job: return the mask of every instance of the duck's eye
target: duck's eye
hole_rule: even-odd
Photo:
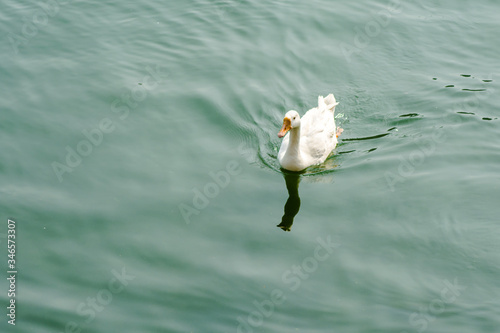
[[[297,117],[293,117],[293,120],[297,119],[295,118]]]

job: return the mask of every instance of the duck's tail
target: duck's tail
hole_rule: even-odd
[[[318,99],[318,108],[321,109],[326,108],[331,111],[334,112],[335,106],[339,104],[336,100],[333,94],[329,94],[327,97],[323,98],[323,96],[319,96]]]

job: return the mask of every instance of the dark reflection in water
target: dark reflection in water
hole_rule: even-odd
[[[285,204],[284,209],[284,214],[281,223],[276,226],[285,231],[290,231],[293,223],[294,218],[299,211],[300,207],[300,199],[298,191],[299,183],[301,179],[301,173],[293,173],[286,171],[283,172],[289,196]]]
[[[384,133],[382,134],[376,135],[368,137],[356,138],[347,138],[341,140],[343,141],[355,141],[368,140],[380,138],[384,137],[390,134],[391,133]]]

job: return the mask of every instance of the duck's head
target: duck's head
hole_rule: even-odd
[[[278,137],[280,138],[284,137],[287,132],[291,129],[300,127],[300,117],[298,112],[294,110],[291,110],[286,113],[284,118],[283,121],[283,125],[279,133],[278,132]]]

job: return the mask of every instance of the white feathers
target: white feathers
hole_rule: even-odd
[[[278,156],[278,160],[283,168],[292,171],[300,171],[310,166],[319,164],[325,161],[337,144],[337,137],[342,130],[336,128],[334,114],[335,106],[338,105],[333,94],[329,94],[325,99],[322,95],[318,97],[318,107],[310,109],[301,119],[296,111],[290,111],[285,115],[284,124],[281,133],[288,131],[282,142]],[[291,127],[285,125],[285,123],[291,124]],[[286,120],[287,118],[291,121]]]

